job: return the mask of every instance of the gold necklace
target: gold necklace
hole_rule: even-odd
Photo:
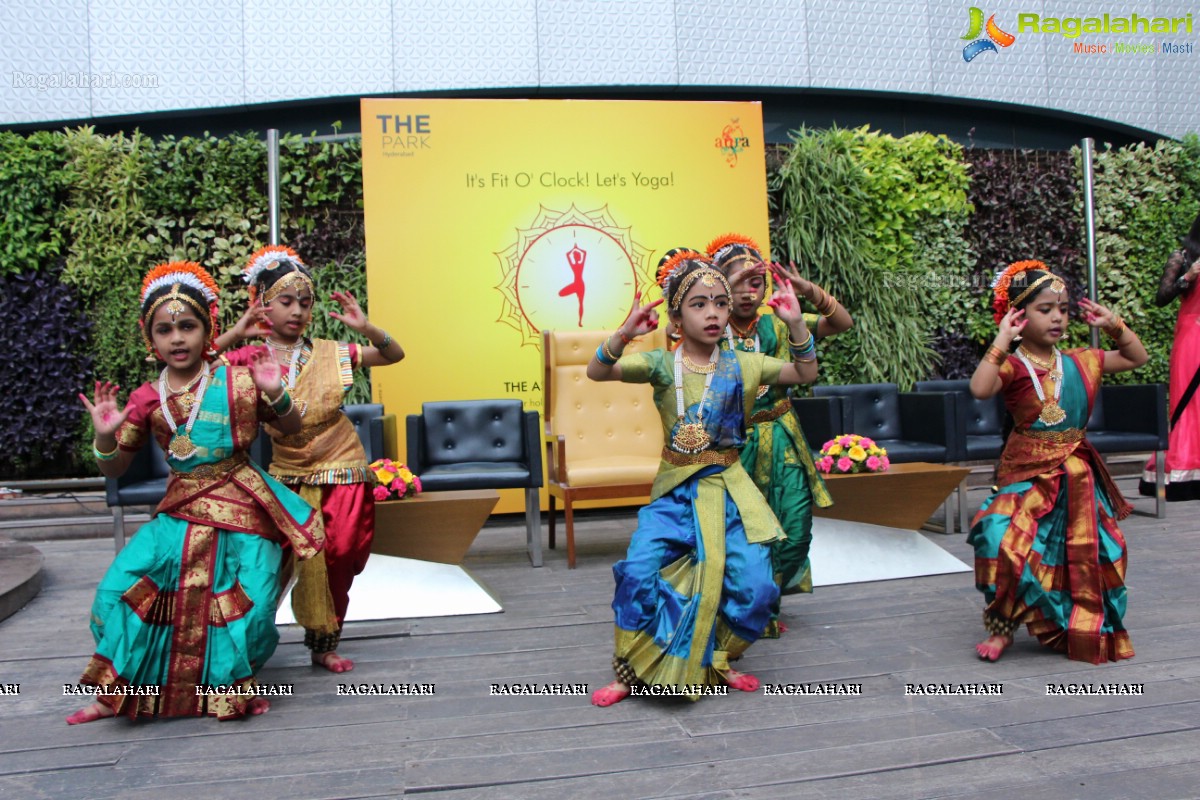
[[[191,409],[196,400],[195,394],[191,390],[202,377],[207,374],[207,370],[201,369],[197,374],[178,389],[172,387],[168,376],[166,370],[163,371],[162,379],[166,386],[168,395],[176,397],[182,411],[186,413]]]
[[[714,372],[717,366],[717,361],[710,361],[703,364],[698,364],[693,361],[687,356],[686,352],[682,352],[682,361],[684,366],[690,371],[700,374],[710,374]]]
[[[1033,364],[1045,370],[1050,371],[1055,368],[1055,355],[1056,351],[1052,349],[1052,355],[1047,359],[1043,359],[1037,356],[1022,345],[1019,349]]]

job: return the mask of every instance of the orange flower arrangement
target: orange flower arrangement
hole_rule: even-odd
[[[1014,279],[1028,271],[1036,270],[1049,272],[1048,268],[1043,262],[1036,260],[1026,260],[1013,263],[998,273],[992,285],[994,295],[992,305],[994,319],[998,324],[1010,308],[1010,297],[1009,290]]]

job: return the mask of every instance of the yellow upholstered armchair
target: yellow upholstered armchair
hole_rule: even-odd
[[[604,337],[612,332],[596,331],[543,331],[544,391],[543,411],[549,498],[549,547],[555,548],[556,498],[564,504],[568,567],[574,569],[576,560],[573,523],[573,504],[577,501],[648,497],[658,467],[663,443],[661,425],[649,385],[591,381],[586,375],[586,367]],[[649,350],[665,345],[665,335],[658,331],[626,347],[627,353]]]

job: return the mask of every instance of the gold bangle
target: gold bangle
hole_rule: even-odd
[[[839,301],[831,295],[827,295],[829,302],[827,306],[826,305],[827,310],[818,309],[818,311],[822,316],[827,318],[833,315],[838,309]]]
[[[1002,365],[1007,356],[1006,353],[995,345],[991,345],[986,352],[983,360],[998,367]]]
[[[794,342],[789,335],[788,339],[788,343],[791,348],[800,349],[806,348],[812,340],[813,336],[812,332],[808,330],[808,337],[801,343]]]
[[[605,356],[615,364],[619,360],[618,356],[614,354],[609,345],[611,335],[602,341],[602,350]]]
[[[1111,326],[1104,329],[1105,334],[1107,335],[1115,341],[1119,340],[1128,329],[1123,319],[1118,317],[1117,321]]]

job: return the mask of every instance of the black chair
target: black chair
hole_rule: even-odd
[[[421,477],[423,491],[443,491],[481,489],[524,488],[526,495],[527,550],[533,567],[542,567],[539,490],[543,483],[541,444],[537,412],[523,410],[521,400],[503,400],[424,402],[421,414],[407,416],[408,467]]]
[[[844,396],[812,397],[802,397],[792,396],[791,402],[811,450],[816,455],[826,441],[849,431],[849,419],[852,413],[849,398]]]
[[[105,477],[106,504],[113,510],[113,530],[115,551],[119,553],[126,542],[124,512],[125,506],[147,506],[153,509],[164,498],[169,471],[163,450],[149,436],[147,443],[136,453],[127,470],[119,478]]]
[[[985,400],[976,399],[969,391],[969,379],[919,381],[913,385],[917,392],[951,392],[955,399],[956,433],[959,443],[960,460],[965,462],[994,461],[998,459],[1004,447],[1003,428],[1007,412],[1005,408],[1002,394],[998,393],[994,396]],[[957,490],[958,529],[964,531],[968,528],[966,487],[964,482]],[[950,515],[947,507],[946,532],[950,531]]]
[[[1165,488],[1165,451],[1169,445],[1167,385],[1161,384],[1102,385],[1096,396],[1087,426],[1087,438],[1100,454],[1153,452],[1155,460],[1156,506],[1154,517],[1165,518],[1166,497]]]
[[[124,525],[124,508],[128,506],[148,506],[154,509],[164,497],[169,470],[164,453],[155,442],[149,441],[135,456],[127,470],[118,478],[105,478],[106,503],[113,511],[115,548],[118,553],[125,544]],[[357,404],[344,407],[344,411],[354,424],[366,451],[368,462],[385,457],[394,457],[397,450],[395,414],[383,414],[383,406],[379,404]],[[270,437],[260,432],[250,447],[250,457],[264,468],[269,466],[272,454]]]
[[[842,421],[847,428],[837,433],[852,433],[869,437],[888,450],[889,460],[896,463],[911,462],[947,463],[960,460],[954,395],[947,392],[900,392],[896,384],[855,384],[851,385],[818,385],[813,387],[814,397],[840,396],[849,398],[850,416]]]

